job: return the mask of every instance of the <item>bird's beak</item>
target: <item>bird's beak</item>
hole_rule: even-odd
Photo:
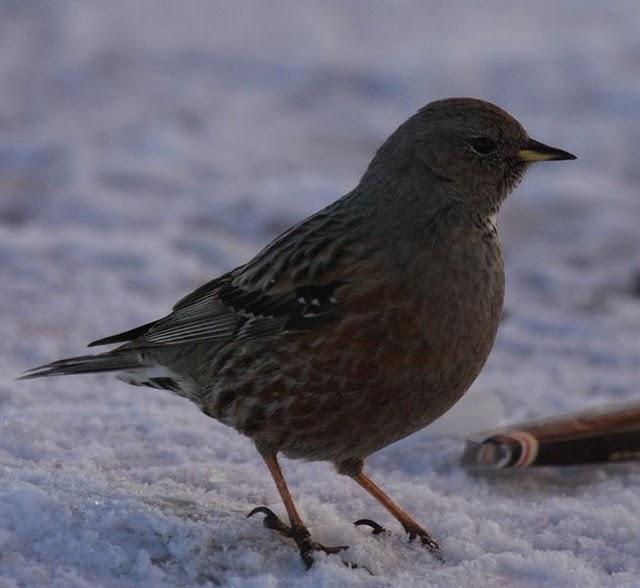
[[[524,148],[518,151],[518,156],[521,161],[528,162],[546,161],[569,160],[573,160],[578,159],[573,154],[544,144],[532,139],[529,139]]]

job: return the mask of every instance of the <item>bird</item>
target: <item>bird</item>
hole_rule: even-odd
[[[280,454],[293,459],[331,462],[339,474],[348,475],[399,521],[411,541],[417,538],[436,559],[445,560],[433,537],[365,473],[364,462],[370,455],[430,424],[459,400],[478,376],[494,344],[502,311],[505,279],[503,257],[495,218],[501,205],[533,162],[577,159],[570,153],[533,140],[517,120],[495,104],[475,98],[448,98],[429,103],[405,121],[379,147],[355,189],[277,236],[248,262],[208,282],[178,301],[168,315],[133,329],[92,342],[90,346],[119,344],[111,351],[59,360],[24,372],[22,379],[110,371],[132,385],[163,389],[191,400],[204,414],[235,429],[252,441],[276,484],[288,518],[288,525],[266,506],[255,507],[248,516],[263,513],[263,524],[293,541],[306,568],[312,566],[314,552],[339,553],[347,546],[328,547],[314,541],[294,502],[277,458]],[[356,524],[370,525],[375,535],[385,529],[372,519],[359,519]]]

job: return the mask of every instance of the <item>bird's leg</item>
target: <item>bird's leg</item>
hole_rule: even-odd
[[[257,513],[262,513],[266,515],[263,522],[264,526],[294,540],[300,551],[300,555],[306,568],[309,569],[313,563],[312,551],[321,551],[328,554],[334,554],[349,548],[347,546],[327,547],[313,541],[296,508],[281,470],[275,453],[271,453],[262,456],[272,476],[285,507],[290,523],[289,527],[267,507],[258,507],[252,510],[247,516],[251,516]]]
[[[438,544],[429,534],[425,529],[420,526],[397,504],[361,470],[350,475],[354,480],[381,504],[400,522],[407,533],[411,542],[418,536],[421,542],[433,555],[438,561],[444,561]],[[367,519],[361,519],[355,524],[364,524],[373,527],[373,533],[378,534],[384,532],[384,528],[374,521]]]

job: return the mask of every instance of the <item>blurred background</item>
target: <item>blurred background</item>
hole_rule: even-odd
[[[135,461],[170,466],[172,458],[140,453],[141,437],[180,445],[179,462],[242,460],[258,468],[250,446],[233,433],[201,417],[186,402],[152,390],[139,390],[98,376],[17,383],[10,381],[23,368],[81,352],[86,342],[162,316],[177,299],[206,280],[243,262],[283,229],[353,188],[378,145],[408,116],[429,101],[447,96],[471,96],[493,101],[518,118],[535,138],[577,154],[577,161],[535,167],[504,207],[499,222],[506,251],[507,275],[506,315],[490,362],[468,396],[476,400],[432,431],[461,434],[499,424],[639,398],[640,356],[640,7],[636,1],[544,0],[536,2],[380,1],[244,1],[240,2],[125,0],[3,0],[0,4],[0,318],[0,426],[0,456],[18,478],[28,462],[104,460],[117,470],[128,463],[114,444]],[[460,446],[447,444],[442,457],[422,455],[426,431],[377,457],[379,466],[408,454],[421,456],[421,472],[452,462]],[[235,458],[212,446],[206,458],[193,453],[193,445],[213,445],[216,434],[236,446]]]

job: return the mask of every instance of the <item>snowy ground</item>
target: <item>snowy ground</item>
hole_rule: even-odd
[[[636,1],[440,2],[409,1],[281,2],[3,0],[0,11],[0,586],[116,587],[197,586],[640,586],[640,466],[470,475],[457,465],[462,442],[445,434],[470,432],[493,425],[638,398],[640,306],[640,7]],[[486,370],[447,422],[393,445],[370,460],[370,473],[441,541],[448,563],[440,566],[416,545],[408,545],[395,524],[348,479],[334,475],[329,466],[284,462],[289,482],[318,541],[352,545],[347,557],[372,571],[346,569],[337,558],[321,558],[306,575],[294,550],[244,513],[265,503],[282,512],[276,492],[254,450],[244,438],[199,413],[187,402],[158,391],[134,388],[104,376],[15,382],[12,378],[25,368],[82,351],[86,342],[158,317],[191,288],[246,259],[278,231],[353,187],[375,147],[405,118],[430,99],[470,94],[498,102],[523,121],[535,137],[579,154],[579,161],[538,167],[504,209],[500,223],[507,254],[508,314]],[[357,518],[373,517],[397,532],[380,539],[350,525]]]

